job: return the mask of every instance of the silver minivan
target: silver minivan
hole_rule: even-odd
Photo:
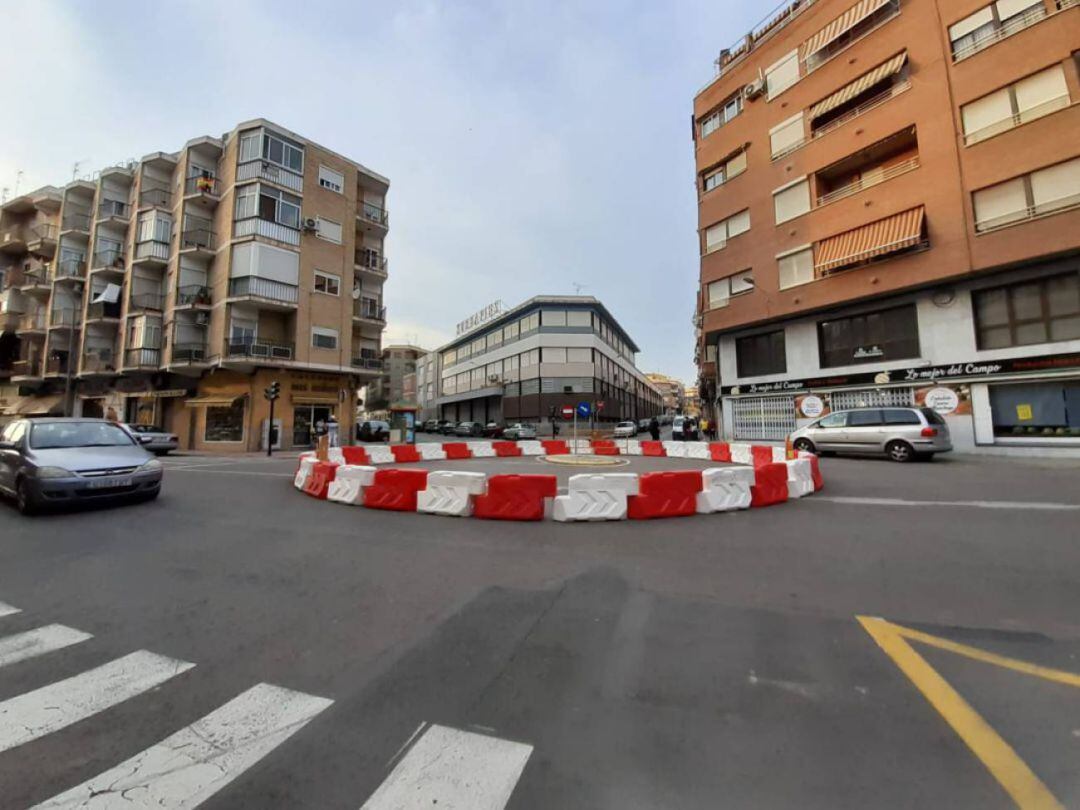
[[[943,417],[931,408],[899,407],[884,407],[836,411],[790,434],[794,449],[824,454],[841,453],[885,455],[896,462],[907,462],[919,458],[932,458],[933,454],[952,450],[948,427]]]

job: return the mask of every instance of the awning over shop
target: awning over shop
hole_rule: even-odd
[[[336,405],[340,402],[337,396],[328,394],[324,395],[310,395],[299,394],[291,396],[291,400],[294,405]]]
[[[883,80],[896,74],[904,67],[908,53],[904,51],[853,81],[811,107],[808,112],[809,119],[814,119],[838,107],[859,95]]]
[[[109,283],[92,299],[91,303],[118,303],[120,299],[121,287],[115,284]]]
[[[806,59],[855,26],[864,19],[893,0],[861,0],[808,39],[801,48],[801,58]]]
[[[189,407],[231,407],[239,400],[244,398],[244,395],[208,395],[185,400],[185,405]]]
[[[143,398],[175,398],[187,396],[190,392],[185,389],[164,389],[160,390],[131,392],[121,392],[122,397]]]
[[[826,239],[818,243],[815,252],[815,270],[817,275],[826,275],[834,269],[904,249],[919,244],[923,239],[924,207],[920,206]]]
[[[50,415],[59,410],[62,404],[63,396],[57,393],[56,395],[33,396],[22,397],[8,405],[2,414],[6,416],[39,416]]]

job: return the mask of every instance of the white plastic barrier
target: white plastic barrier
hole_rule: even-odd
[[[702,460],[711,460],[711,454],[708,442],[685,442],[685,448],[686,458]]]
[[[342,450],[338,447],[332,447],[328,448],[327,459],[329,462],[340,465],[347,464]]]
[[[753,461],[751,445],[744,443],[733,443],[729,444],[732,463],[739,464],[752,465]]]
[[[580,439],[567,438],[565,441],[568,448],[572,453],[575,451],[580,454],[586,454],[592,452],[592,447],[591,440],[587,439]]]
[[[417,512],[467,517],[472,514],[474,496],[482,494],[486,491],[486,474],[479,472],[455,471],[433,471],[427,475],[427,488],[417,493]]]
[[[474,458],[482,458],[495,457],[496,453],[490,441],[482,441],[478,442],[469,442],[468,446]]]
[[[629,439],[619,443],[621,453],[628,455],[638,456],[642,455],[641,442],[638,440]]]
[[[806,458],[786,461],[788,469],[788,488],[789,498],[800,498],[814,493],[814,486],[811,462]]]
[[[442,445],[438,443],[422,442],[415,445],[420,456],[424,460],[445,460],[447,457]]]
[[[369,460],[373,465],[394,463],[395,459],[393,453],[388,445],[368,445],[364,448]]]
[[[687,443],[681,441],[667,440],[662,442],[665,453],[668,457],[677,458],[687,458]]]
[[[335,480],[330,483],[327,493],[327,500],[352,505],[363,505],[363,488],[374,483],[375,468],[371,466],[349,465],[342,465],[336,471]]]
[[[539,456],[545,453],[543,446],[539,440],[520,440],[516,443],[524,456]]]
[[[787,461],[786,448],[782,446],[772,446],[772,459],[773,463],[782,463]]]
[[[755,481],[755,470],[748,467],[726,467],[724,468],[711,468],[703,471],[703,490],[696,496],[697,512],[703,514],[749,508],[751,501],[751,487]]]
[[[307,481],[317,460],[313,454],[309,456],[301,455],[300,462],[294,478],[294,484],[295,488],[302,490],[306,484]]]
[[[582,521],[623,520],[627,515],[627,497],[639,493],[639,480],[637,475],[632,473],[612,474],[581,474],[570,477],[568,494],[554,498],[553,518],[559,522]]]

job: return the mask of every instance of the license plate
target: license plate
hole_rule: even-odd
[[[126,477],[113,477],[109,478],[102,478],[89,482],[88,489],[104,489],[128,486],[131,484],[131,479]]]

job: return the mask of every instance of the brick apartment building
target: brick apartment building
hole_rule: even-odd
[[[389,224],[385,204],[390,181],[371,170],[265,120],[244,122],[222,137],[197,137],[175,152],[157,152],[59,188],[47,187],[6,202],[0,209],[0,417],[54,413],[116,417],[129,422],[158,424],[179,435],[182,448],[228,452],[250,451],[266,446],[269,408],[262,391],[274,379],[281,383],[282,395],[276,406],[280,448],[309,446],[313,424],[333,413],[351,431],[357,388],[381,370],[381,334],[386,322],[381,290],[388,273],[383,246]]]
[[[720,416],[727,437],[777,440],[826,409],[883,404],[929,404],[947,415],[957,448],[1080,448],[1080,4],[1074,0],[801,0],[776,12],[719,56],[717,76],[693,99],[701,258],[697,346],[702,402]]]

